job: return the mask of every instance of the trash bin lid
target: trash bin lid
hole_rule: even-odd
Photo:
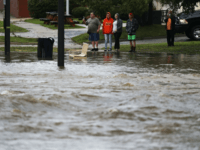
[[[50,37],[48,38],[53,45],[54,43],[54,38]]]

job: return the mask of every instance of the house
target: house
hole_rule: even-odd
[[[28,9],[28,0],[10,0],[10,14],[15,17],[18,18],[26,18],[30,17]],[[0,10],[3,10],[4,8],[3,0],[0,0]]]

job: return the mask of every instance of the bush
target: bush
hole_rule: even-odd
[[[89,10],[85,7],[77,7],[72,10],[72,15],[76,18],[80,18],[84,16],[85,16],[88,11]]]
[[[46,17],[46,12],[48,12],[57,11],[58,7],[58,0],[29,0],[28,3],[28,9],[31,17],[34,18],[42,18]],[[65,4],[66,6],[66,1]]]

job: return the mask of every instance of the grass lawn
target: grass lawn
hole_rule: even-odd
[[[71,18],[75,21],[79,21],[81,24],[82,22],[83,21],[78,19],[80,18]]]
[[[173,43],[176,45],[173,47],[169,47],[168,48],[167,43],[151,44],[141,44],[136,45],[136,51],[140,53],[159,53],[163,52],[175,54],[200,54],[200,42],[198,41],[190,41],[188,42],[177,42]],[[120,51],[124,52],[128,52],[130,50],[130,46],[128,45],[121,45]]]
[[[10,32],[27,32],[29,31],[25,29],[14,25],[12,24],[10,24]],[[4,29],[4,25],[3,21],[0,21],[0,32],[2,33],[3,32],[4,34],[5,31]]]
[[[54,26],[56,25],[50,25],[44,24],[44,21],[40,21],[39,19],[28,19],[24,21],[27,22],[35,24],[40,24],[42,26],[52,29],[57,29],[59,28]],[[66,29],[72,29],[81,28],[85,28],[77,25],[74,26],[76,27],[73,27],[67,24],[65,24],[64,27]]]
[[[166,31],[164,27],[165,26],[159,25],[152,25],[150,26],[144,26],[142,27],[140,26],[136,34],[137,38],[138,39],[142,39],[146,37],[153,37],[166,36]],[[73,41],[80,44],[84,42],[89,42],[88,37],[89,39],[89,35],[86,33],[84,34],[82,34],[78,36],[72,38]],[[122,34],[120,38],[121,39],[127,39],[128,34],[127,36],[126,28],[124,26]],[[100,40],[104,40],[104,36],[102,32],[102,29],[100,32]]]
[[[30,38],[16,37],[10,37],[10,42],[14,42],[23,43],[37,43],[37,38]],[[0,36],[0,42],[4,42],[5,37],[4,36]]]
[[[198,41],[190,41],[188,42],[176,42],[174,47],[168,47],[166,43],[152,44],[138,44],[136,50],[139,53],[160,53],[164,52],[170,54],[200,54],[200,42]],[[37,47],[10,47],[10,51],[13,52],[37,52]],[[130,46],[128,45],[121,45],[121,47],[120,51],[123,52],[127,52],[130,50]],[[58,52],[58,48],[54,48],[53,51],[54,52]],[[0,47],[0,51],[4,51],[4,47]],[[65,51],[68,51],[70,49],[65,49]]]

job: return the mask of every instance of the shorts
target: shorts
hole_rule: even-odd
[[[130,41],[134,41],[136,39],[136,35],[128,35],[128,40]]]
[[[98,41],[99,39],[99,33],[90,33],[89,38],[90,41]]]

